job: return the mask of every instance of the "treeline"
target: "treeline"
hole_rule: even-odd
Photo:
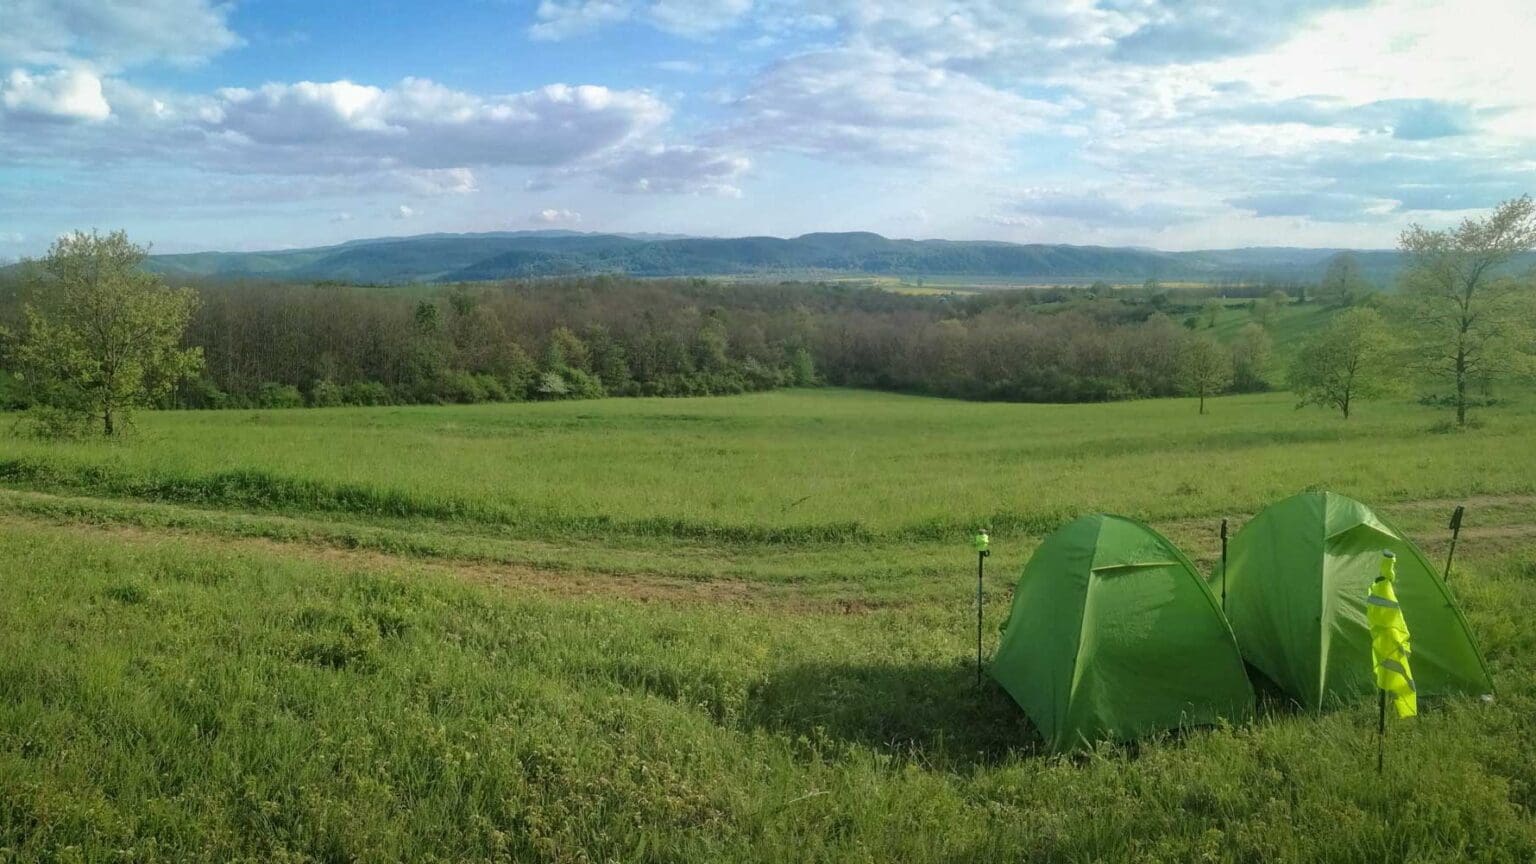
[[[599,280],[422,290],[264,284],[205,285],[185,339],[204,350],[204,377],[181,390],[183,405],[201,407],[511,401],[624,395],[673,396],[735,393],[814,383],[814,367],[804,344],[774,316],[685,300],[667,285]]]
[[[1227,347],[1205,335],[1205,311],[1192,288],[1169,292],[1151,282],[1142,289],[1106,291],[1091,287],[999,291],[967,296],[915,296],[834,284],[728,284],[704,280],[643,280],[602,276],[438,287],[391,288],[247,281],[192,283],[199,297],[183,341],[202,350],[202,372],[164,398],[168,407],[210,408],[452,403],[625,396],[694,396],[829,384],[978,399],[1026,401],[1090,401],[1267,388],[1268,336],[1255,324]],[[0,314],[13,334],[23,327],[24,283],[0,284]],[[1191,381],[1189,357],[1221,352],[1214,379]],[[14,405],[26,392],[12,379],[3,398]]]

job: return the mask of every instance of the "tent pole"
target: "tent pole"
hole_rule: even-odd
[[[1227,610],[1227,585],[1228,577],[1227,568],[1228,546],[1228,520],[1223,517],[1220,527],[1221,553],[1222,578],[1221,587],[1221,607],[1224,614]]]
[[[986,551],[978,551],[977,583],[976,594],[977,625],[976,634],[976,685],[979,690],[982,683],[982,647],[983,625],[983,578],[984,562],[987,555]]]
[[[1448,582],[1450,570],[1465,509],[1463,505],[1457,505],[1453,513],[1448,527],[1452,533],[1443,579]]]
[[[1377,771],[1379,776],[1383,773],[1384,757],[1385,715],[1386,703],[1386,690],[1379,690],[1378,742],[1378,750]]]

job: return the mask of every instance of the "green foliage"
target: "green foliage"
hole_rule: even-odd
[[[0,410],[23,410],[31,406],[31,400],[26,382],[12,372],[0,371]]]
[[[1341,251],[1330,258],[1325,272],[1318,289],[1318,294],[1323,301],[1339,307],[1350,307],[1370,292],[1370,287],[1364,278],[1358,257],[1355,253],[1348,251]]]
[[[1212,297],[1204,301],[1201,308],[1201,319],[1207,329],[1214,328],[1219,317],[1223,311],[1224,305],[1220,299]]]
[[[1206,399],[1222,392],[1233,384],[1233,365],[1231,353],[1211,336],[1204,334],[1190,334],[1184,338],[1180,347],[1179,377],[1184,393],[1198,398],[1198,413],[1204,415]]]
[[[33,300],[24,307],[28,327],[16,350],[16,359],[29,386],[31,400],[55,415],[74,414],[82,425],[87,418],[100,423],[104,434],[113,436],[135,408],[151,405],[169,396],[180,381],[195,376],[202,365],[202,350],[180,346],[195,305],[195,294],[189,289],[169,289],[159,278],[140,269],[147,251],[131,243],[121,231],[106,235],[75,233],[58,238],[35,270],[30,290]],[[41,428],[51,429],[59,425],[45,418]]]
[[[369,381],[361,381],[347,384],[342,386],[342,400],[344,404],[360,406],[375,406],[392,404],[393,400],[387,386],[379,382]]]
[[[1269,389],[1268,372],[1274,343],[1267,330],[1259,324],[1251,323],[1244,326],[1232,341],[1231,347],[1233,371],[1233,389],[1238,392],[1259,392]]]
[[[587,348],[580,338],[568,328],[562,326],[556,328],[550,333],[541,367],[545,371],[561,372],[568,369],[585,370],[589,368],[590,358]]]
[[[257,393],[254,400],[254,407],[270,409],[302,408],[305,403],[302,393],[294,385],[284,385],[273,383],[267,383],[262,386]]]
[[[182,382],[178,389],[176,403],[182,407],[197,409],[218,409],[232,406],[230,398],[208,375],[204,374]]]
[[[314,382],[310,390],[309,404],[314,407],[335,407],[345,404],[345,394],[342,388],[332,381],[325,379]]]
[[[814,361],[809,351],[803,347],[795,348],[791,358],[790,369],[790,379],[795,386],[803,387],[812,386],[817,383],[817,379]]]
[[[1374,309],[1356,308],[1341,313],[1304,344],[1293,360],[1288,379],[1289,386],[1299,399],[1298,407],[1310,405],[1339,410],[1347,421],[1358,400],[1376,398],[1392,391],[1394,382],[1394,343],[1384,321]]]

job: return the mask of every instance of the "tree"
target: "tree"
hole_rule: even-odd
[[[123,231],[106,234],[76,232],[57,239],[34,273],[33,295],[37,302],[24,307],[28,328],[17,355],[36,400],[66,417],[99,420],[104,435],[113,436],[133,409],[167,397],[180,381],[194,377],[202,366],[202,349],[180,347],[197,300],[192,289],[169,289],[158,276],[141,269],[148,251],[131,243]]]
[[[1430,230],[1414,224],[1400,236],[1399,247],[1408,259],[1402,278],[1407,316],[1414,328],[1417,355],[1424,372],[1451,383],[1458,427],[1466,424],[1469,382],[1490,381],[1524,369],[1530,364],[1531,320],[1529,281],[1515,278],[1505,271],[1513,258],[1536,247],[1536,206],[1528,195],[1501,203],[1484,219],[1467,218],[1454,229]]]
[[[1233,373],[1231,354],[1212,337],[1206,334],[1188,334],[1181,347],[1180,368],[1180,383],[1185,394],[1199,397],[1199,414],[1205,414],[1205,399],[1223,391],[1232,383]]]
[[[1208,329],[1214,328],[1221,313],[1224,305],[1220,299],[1212,297],[1206,300],[1202,306],[1201,313],[1201,318]]]
[[[1242,392],[1257,392],[1269,389],[1266,373],[1272,351],[1273,342],[1266,330],[1258,324],[1249,323],[1240,330],[1232,343],[1233,379],[1233,389]]]
[[[587,347],[577,335],[568,328],[561,326],[551,332],[544,356],[543,367],[545,371],[563,372],[570,369],[588,370],[590,361]]]
[[[1298,408],[1308,405],[1338,409],[1347,421],[1356,401],[1380,396],[1390,390],[1392,347],[1389,332],[1379,313],[1372,309],[1358,308],[1339,313],[1324,328],[1303,344],[1293,360],[1289,375],[1289,385],[1299,398]]]
[[[811,354],[805,347],[797,347],[792,353],[790,359],[791,380],[794,386],[803,387],[813,386],[818,382],[814,362]]]
[[[1357,259],[1353,252],[1343,251],[1331,256],[1319,290],[1324,299],[1339,306],[1350,306],[1368,290]]]

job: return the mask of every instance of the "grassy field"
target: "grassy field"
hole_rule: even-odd
[[[1278,395],[1214,399],[1205,418],[1186,399],[1088,406],[983,405],[853,392],[816,391],[727,398],[421,408],[146,414],[124,442],[45,443],[9,434],[0,446],[0,862],[61,861],[1384,861],[1528,861],[1536,857],[1536,628],[1536,399],[1486,410],[1484,427],[1464,434],[1431,433],[1441,414],[1406,402],[1372,403],[1347,423]],[[1498,699],[1437,701],[1417,721],[1393,724],[1386,775],[1374,776],[1374,704],[1314,717],[1268,704],[1256,722],[1063,758],[1039,754],[1023,714],[994,686],[973,687],[969,526],[994,524],[986,631],[993,643],[1013,579],[1040,537],[1073,514],[1103,509],[1149,518],[1207,567],[1216,557],[1215,524],[1297,490],[1327,487],[1360,496],[1442,556],[1446,512],[1462,500],[1470,510],[1452,582],[1494,671]]]

